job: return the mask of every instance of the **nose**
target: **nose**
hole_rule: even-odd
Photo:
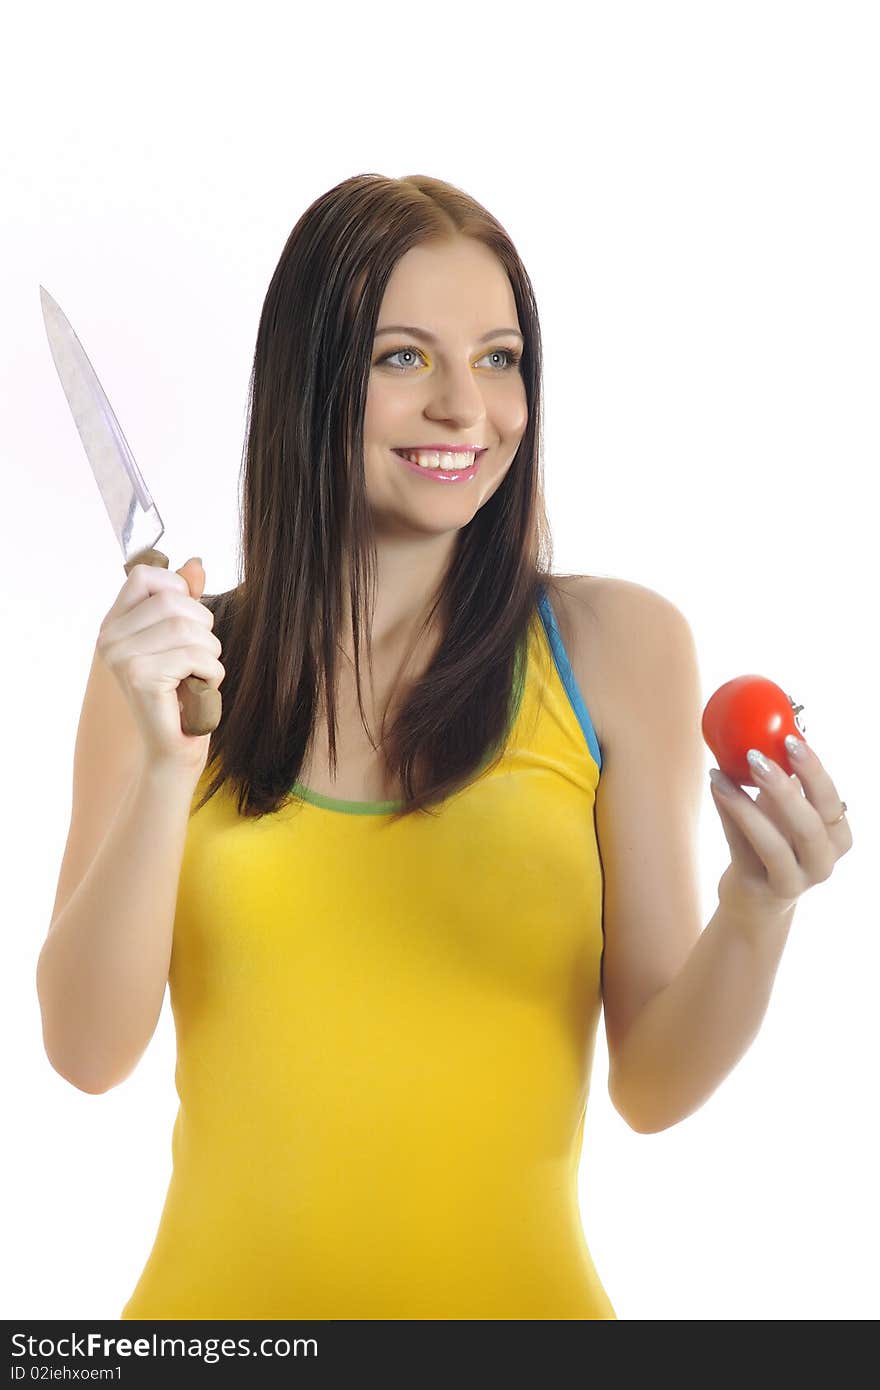
[[[471,426],[485,415],[485,407],[481,387],[467,364],[460,367],[447,367],[438,369],[431,379],[426,413],[432,418],[458,420],[465,426]]]

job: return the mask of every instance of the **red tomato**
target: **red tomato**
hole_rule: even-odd
[[[804,736],[805,729],[796,718],[804,706],[798,705],[775,683],[759,675],[747,674],[719,686],[706,705],[702,717],[702,735],[722,771],[737,784],[757,786],[746,756],[748,748],[755,748],[774,761],[788,773],[792,772],[784,742],[787,733]]]

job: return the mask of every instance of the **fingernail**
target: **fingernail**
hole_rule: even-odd
[[[788,754],[795,759],[801,759],[806,757],[806,748],[805,741],[791,734],[786,736],[784,741]]]
[[[725,794],[730,795],[734,794],[737,789],[734,783],[718,769],[712,767],[709,771],[709,776],[712,783],[719,791]]]
[[[747,752],[747,759],[752,769],[756,774],[768,777],[772,774],[771,764],[765,756],[757,749],[749,749]]]

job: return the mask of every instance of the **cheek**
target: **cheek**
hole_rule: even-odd
[[[516,388],[504,402],[499,402],[497,414],[498,426],[508,438],[521,438],[526,428],[528,421],[528,407],[524,385],[520,379],[516,384]]]
[[[380,378],[373,378],[368,387],[364,419],[365,433],[372,435],[383,434],[405,412],[412,409],[412,404],[402,392],[394,390],[394,384]]]

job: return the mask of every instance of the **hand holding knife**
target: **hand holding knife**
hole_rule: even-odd
[[[44,322],[56,369],[112,526],[123,553],[126,575],[137,563],[169,568],[168,557],[154,547],[164,533],[164,526],[101,384],[66,316],[51,295],[41,285],[40,290]],[[181,729],[184,734],[201,735],[212,732],[219,724],[222,708],[221,692],[196,675],[189,675],[178,688],[181,710]]]

